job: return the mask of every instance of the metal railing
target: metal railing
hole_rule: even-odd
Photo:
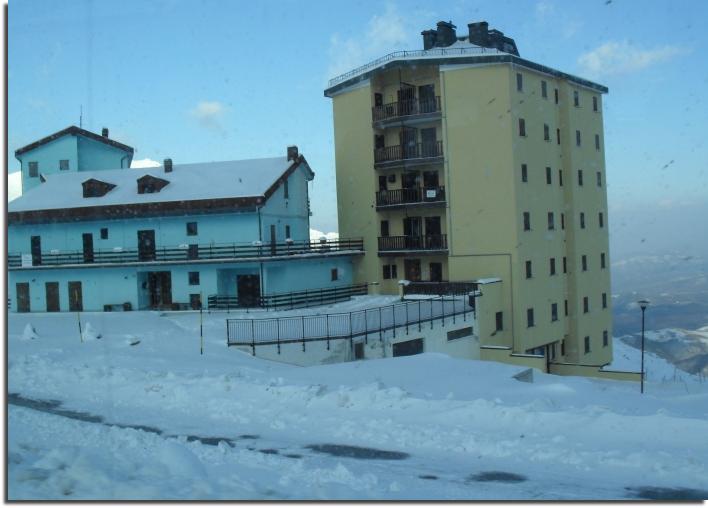
[[[448,295],[452,296],[467,295],[478,290],[477,283],[469,282],[432,281],[431,281],[409,281],[408,284],[403,285],[403,295],[428,295],[433,296]]]
[[[297,241],[281,243],[247,244],[212,244],[191,246],[187,245],[176,247],[159,247],[151,249],[132,249],[94,250],[92,256],[85,256],[83,251],[58,251],[44,252],[35,261],[34,265],[48,266],[84,264],[103,264],[172,261],[209,260],[240,258],[255,258],[304,254],[323,254],[339,251],[363,251],[363,239],[339,239],[323,241]],[[8,254],[8,267],[13,268],[21,268],[21,254]]]
[[[494,48],[474,47],[467,47],[463,48],[438,48],[426,50],[399,51],[393,52],[331,79],[329,81],[328,86],[331,87],[385,63],[396,60],[413,58],[428,57],[451,56],[461,56],[479,54],[500,54],[501,52]]]
[[[447,250],[447,235],[442,234],[438,235],[402,236],[387,236],[378,238],[378,249],[380,252],[391,251],[421,251],[430,250],[432,251]]]
[[[393,119],[408,116],[421,115],[441,112],[441,106],[440,95],[432,99],[413,99],[400,101],[381,105],[372,108],[372,118],[374,122]]]
[[[248,303],[252,305],[241,305],[237,296],[229,295],[209,295],[207,299],[207,310],[227,310],[252,307],[266,308],[275,310],[285,308],[291,309],[324,305],[348,300],[353,296],[366,295],[368,291],[368,284],[360,284],[325,288],[320,288],[284,293],[275,293],[260,296]]]
[[[327,341],[327,350],[332,340],[363,338],[368,341],[369,336],[381,338],[390,330],[395,338],[398,329],[404,328],[407,335],[411,328],[420,333],[424,324],[434,328],[434,321],[440,319],[443,327],[451,318],[452,324],[456,323],[457,316],[462,315],[465,321],[468,314],[474,314],[474,309],[468,305],[468,298],[453,297],[411,301],[388,306],[343,313],[259,319],[227,319],[227,346],[250,346],[254,355],[256,346],[277,345],[279,354],[281,344],[302,343],[303,352],[308,341]]]
[[[384,190],[376,192],[376,206],[381,207],[432,202],[445,202],[445,187],[420,188],[409,188],[389,190]]]
[[[442,157],[443,153],[443,145],[441,140],[433,142],[417,143],[413,143],[405,145],[396,145],[387,147],[377,148],[374,151],[374,159],[376,163],[388,162],[412,159],[424,159]]]

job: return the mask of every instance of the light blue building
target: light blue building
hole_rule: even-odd
[[[70,138],[92,137],[67,129],[62,136],[18,150],[23,161],[23,182],[26,162],[37,161],[47,170],[8,206],[8,291],[12,312],[197,308],[202,301],[216,307],[290,304],[352,292],[352,257],[364,253],[362,240],[310,241],[308,183],[315,175],[296,147],[288,147],[287,156],[252,160],[173,165],[169,158],[157,168],[128,169],[131,156],[121,162],[113,144],[84,145],[66,141]],[[104,169],[111,159],[120,161],[122,169]],[[69,160],[69,169],[61,169],[60,160]],[[87,145],[91,153],[84,154]]]

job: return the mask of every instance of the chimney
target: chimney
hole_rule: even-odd
[[[485,21],[481,22],[471,23],[468,24],[469,34],[469,42],[481,46],[486,46],[488,39],[488,23]]]
[[[102,137],[108,138],[109,136],[109,129],[104,127],[103,129],[102,127]]]
[[[165,173],[169,173],[172,172],[173,167],[171,158],[165,158],[163,164]]]
[[[437,33],[436,30],[426,30],[422,32],[424,49],[425,50],[431,49],[435,46]]]
[[[298,157],[298,148],[296,145],[292,145],[287,147],[287,161],[295,161]]]
[[[445,47],[449,46],[455,43],[457,39],[455,29],[457,27],[450,22],[439,21],[437,24],[437,37],[436,46]]]

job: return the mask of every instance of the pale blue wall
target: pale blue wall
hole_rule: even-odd
[[[132,159],[132,155],[125,151],[116,147],[91,139],[82,136],[78,136],[78,171],[90,171],[108,169],[128,168]]]
[[[266,243],[270,241],[270,225],[276,225],[276,241],[280,243],[285,241],[286,225],[290,225],[291,232],[290,237],[296,241],[309,240],[309,216],[307,204],[308,192],[308,182],[306,178],[306,170],[301,166],[288,177],[289,199],[284,198],[284,188],[282,184],[269,199],[261,211],[261,227],[263,242]]]

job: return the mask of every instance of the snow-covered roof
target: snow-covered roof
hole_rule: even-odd
[[[173,164],[173,170],[166,173],[162,167],[75,172],[46,175],[46,181],[7,204],[9,213],[30,211],[120,205],[264,196],[290,168],[303,163],[311,178],[312,172],[302,156],[294,163],[284,157],[186,164]],[[92,178],[115,186],[103,196],[84,198],[82,183]],[[137,180],[147,175],[169,181],[159,192],[138,194]]]

